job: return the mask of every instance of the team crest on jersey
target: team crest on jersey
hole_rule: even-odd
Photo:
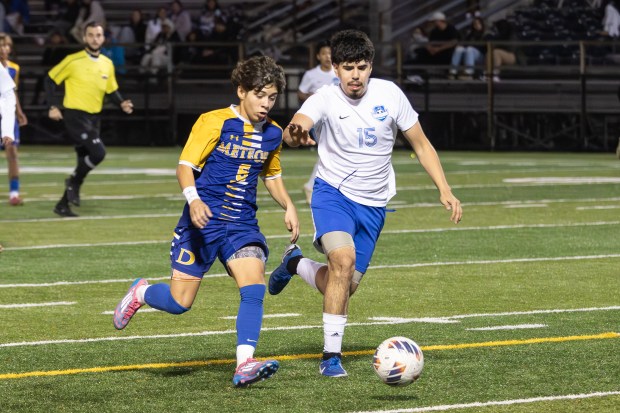
[[[373,107],[372,116],[376,119],[380,121],[382,121],[386,119],[388,115],[388,111],[381,105]]]

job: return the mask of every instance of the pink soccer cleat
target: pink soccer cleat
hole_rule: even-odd
[[[148,285],[147,279],[139,278],[133,282],[124,298],[120,301],[115,310],[114,315],[114,320],[113,320],[115,328],[119,330],[124,329],[139,308],[145,304],[139,302],[136,296],[137,290],[139,287]]]

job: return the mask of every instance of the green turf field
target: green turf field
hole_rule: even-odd
[[[23,207],[9,207],[6,183],[0,190],[0,243],[5,247],[0,256],[0,412],[415,412],[438,411],[481,412],[620,412],[620,161],[611,154],[587,154],[439,152],[450,183],[464,205],[463,222],[452,225],[429,178],[409,152],[401,151],[394,156],[398,190],[369,271],[352,301],[344,342],[346,378],[330,379],[318,375],[318,363],[322,347],[322,297],[296,276],[281,296],[266,296],[263,329],[256,357],[278,359],[282,366],[273,378],[243,390],[232,387],[238,290],[218,263],[205,278],[192,310],[180,317],[142,309],[123,332],[114,330],[111,313],[133,279],[141,275],[155,282],[167,279],[169,241],[184,202],[174,174],[179,148],[110,148],[106,160],[84,183],[78,219],[61,219],[51,212],[76,161],[71,147],[21,147]],[[421,379],[408,387],[392,388],[381,383],[370,366],[374,349],[382,340],[395,335],[411,337],[423,347],[426,363]],[[312,247],[312,220],[301,189],[315,161],[316,152],[286,149],[282,157],[286,185],[297,203],[303,231],[299,243],[307,257],[322,259]],[[272,249],[266,272],[275,269],[288,239],[281,212],[260,183],[258,219]],[[0,159],[0,181],[6,182],[6,160]]]

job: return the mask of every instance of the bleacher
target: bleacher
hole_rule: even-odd
[[[436,122],[429,121],[429,127],[439,131],[438,147],[468,147],[468,136],[463,137],[455,121],[459,116],[484,117],[492,121],[477,122],[483,126],[472,134],[485,135],[483,144],[498,149],[525,145],[550,148],[549,139],[529,125],[527,135],[504,142],[493,142],[493,135],[502,135],[502,123],[519,123],[512,120],[547,113],[570,119],[571,148],[606,149],[609,141],[617,139],[615,116],[618,112],[617,85],[620,77],[611,60],[616,44],[598,41],[601,11],[588,8],[583,1],[566,0],[563,10],[551,7],[558,2],[550,0],[534,0],[526,4],[512,0],[499,0],[487,12],[490,19],[498,12],[516,26],[526,59],[518,65],[502,68],[502,81],[498,84],[475,81],[447,80],[445,67],[427,68],[424,84],[409,82],[405,76],[410,68],[402,62],[403,39],[376,43],[378,53],[373,70],[374,75],[390,79],[400,84],[422,116],[439,118]],[[298,107],[296,88],[303,71],[315,64],[312,43],[340,27],[356,26],[372,34],[371,25],[378,22],[369,14],[368,3],[362,0],[345,0],[341,3],[323,0],[308,2],[285,0],[256,0],[244,3],[244,29],[238,41],[217,45],[230,48],[240,57],[249,56],[275,44],[285,54],[280,62],[287,71],[288,89],[272,113],[276,119],[285,123]],[[182,140],[196,115],[236,100],[228,79],[234,61],[216,65],[194,65],[180,62],[171,73],[160,73],[153,84],[134,67],[128,66],[126,75],[118,76],[123,93],[133,100],[137,110],[130,123],[123,123],[129,144],[171,144]],[[48,70],[38,64],[42,52],[41,41],[46,19],[42,0],[34,0],[31,4],[33,25],[22,38],[17,39],[18,59],[23,71],[20,96],[31,119],[34,140],[60,141],[57,136],[41,136],[46,128],[45,105],[29,105],[36,76]],[[141,8],[148,14],[169,2],[160,0],[128,2],[117,0],[103,0],[109,24],[124,24],[133,8]],[[430,10],[438,4],[453,5],[455,16],[465,19],[461,2],[447,2],[403,0],[389,10],[384,10],[378,24],[385,26],[389,20],[399,21],[405,4]],[[182,2],[195,18],[199,15],[204,1],[190,0]],[[113,122],[125,121],[127,117],[115,111],[107,111],[106,118]],[[279,38],[266,38],[262,30],[275,28],[284,35]],[[105,141],[112,144],[124,143],[125,139],[112,137]],[[220,4],[225,7],[239,2],[222,0]],[[292,14],[294,4],[301,6]],[[386,18],[391,12],[393,19]],[[597,133],[600,137],[591,139]]]

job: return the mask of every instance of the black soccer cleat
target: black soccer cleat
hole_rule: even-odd
[[[60,203],[61,202],[57,203],[53,210],[53,212],[62,217],[78,217],[78,215],[73,212],[70,208],[68,204]]]
[[[70,203],[76,206],[80,206],[80,195],[79,193],[80,189],[80,185],[76,184],[70,177],[65,180],[67,198]]]

